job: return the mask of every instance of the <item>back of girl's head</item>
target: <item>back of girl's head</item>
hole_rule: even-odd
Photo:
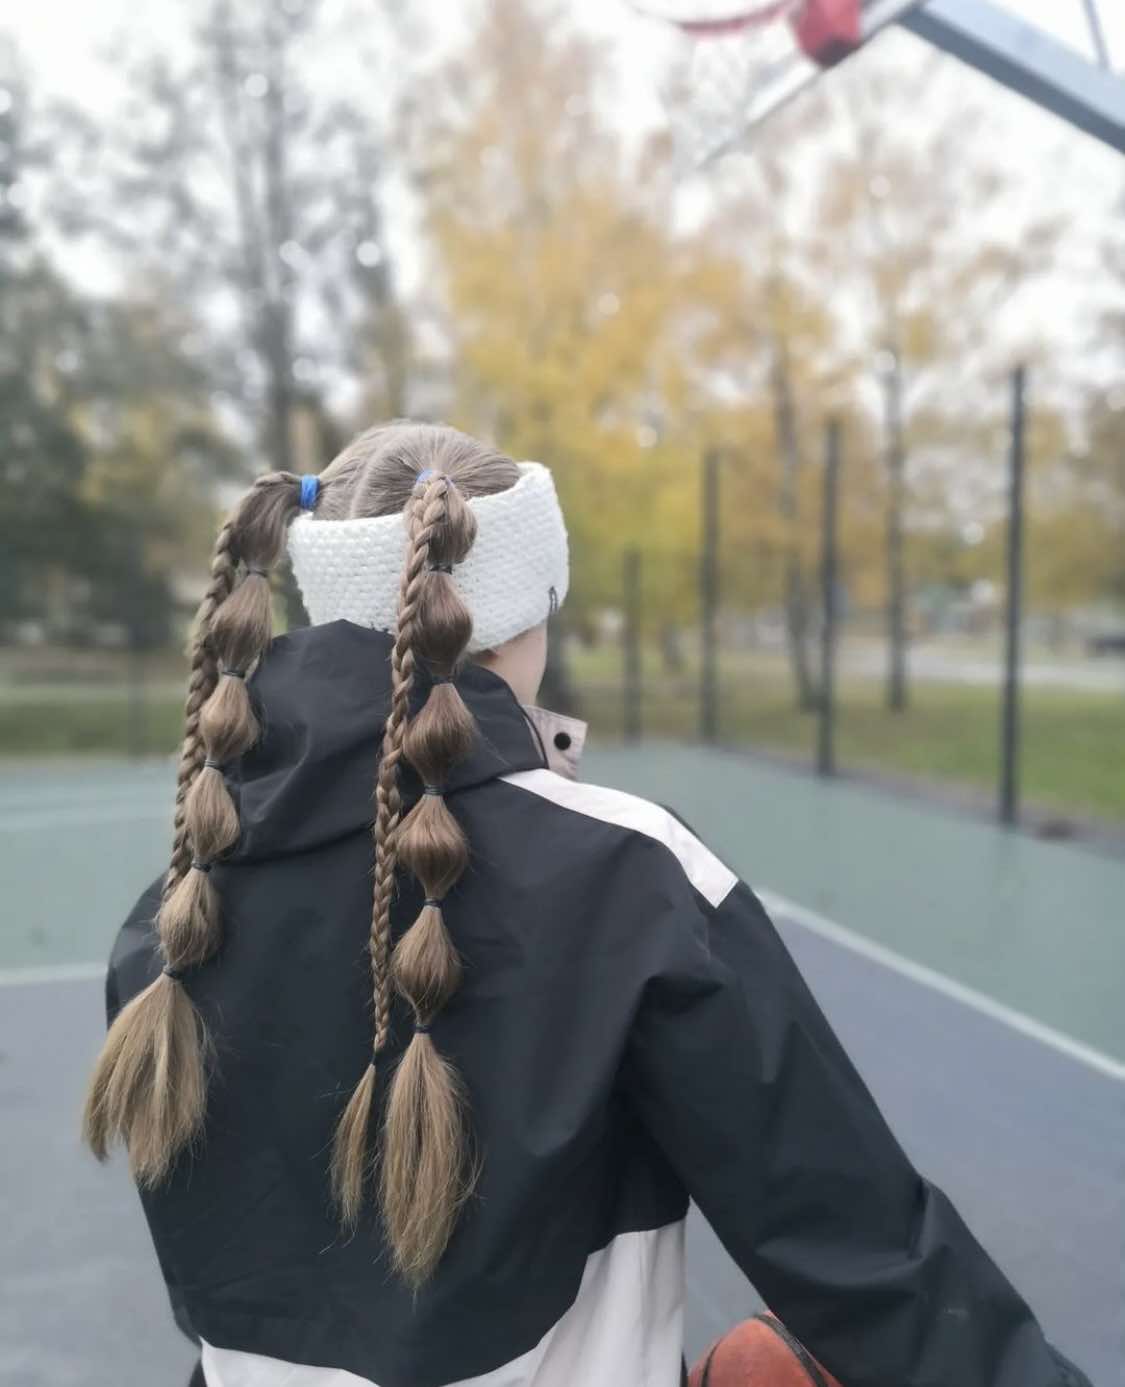
[[[395,1267],[415,1287],[427,1279],[444,1250],[475,1177],[461,1083],[451,1063],[439,1052],[429,1028],[460,985],[460,962],[446,924],[443,902],[468,864],[469,845],[441,793],[450,771],[472,746],[476,726],[453,681],[473,635],[472,617],[450,574],[469,555],[478,527],[469,500],[506,491],[521,478],[514,461],[450,427],[402,422],[370,429],[351,443],[316,480],[278,471],[256,481],[221,528],[195,626],[175,806],[173,849],[156,924],[164,971],[116,1016],[90,1082],[84,1120],[85,1137],[99,1158],[118,1140],[127,1146],[135,1179],[157,1185],[203,1132],[210,1039],[184,985],[186,976],[214,956],[222,940],[220,901],[210,870],[239,840],[238,816],[222,768],[248,750],[259,736],[258,720],[245,682],[271,640],[271,571],[284,553],[289,525],[303,508],[320,524],[402,513],[405,539],[391,662],[391,694],[375,788],[373,905],[369,940],[374,1020],[371,1055],[338,1125],[331,1162],[331,1184],[345,1225],[355,1225],[374,1182]],[[413,1012],[415,1032],[391,1080],[378,1153],[370,1139],[375,1070],[388,1039],[393,988]],[[398,865],[417,877],[427,903],[392,951],[389,915]],[[416,769],[427,790],[406,814],[398,782],[403,758]],[[432,680],[426,701],[412,718],[409,701],[419,668]]]

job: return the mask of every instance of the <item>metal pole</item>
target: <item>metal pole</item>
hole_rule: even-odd
[[[135,526],[130,536],[128,553],[131,580],[123,614],[126,620],[128,644],[126,706],[126,743],[128,755],[133,758],[141,758],[146,751],[145,645],[148,632],[144,549],[139,528]]]
[[[1014,370],[1011,380],[1011,424],[1008,539],[1007,546],[1006,649],[1001,722],[1001,752],[998,817],[1005,825],[1016,825],[1019,817],[1020,695],[1020,647],[1023,589],[1023,520],[1026,420],[1027,367],[1021,365]]]
[[[823,484],[821,573],[823,614],[821,651],[821,683],[818,725],[817,770],[821,776],[835,775],[835,686],[834,682],[837,622],[838,564],[838,479],[841,455],[841,427],[838,418],[828,420],[825,437],[825,460]]]
[[[624,553],[623,577],[624,615],[623,638],[624,650],[623,713],[623,734],[627,741],[639,741],[642,735],[642,671],[641,648],[641,552],[632,547]]]
[[[1106,71],[1111,71],[1111,63],[1108,45],[1101,19],[1097,0],[1084,0],[1084,5],[1091,41],[1099,66]]]
[[[718,735],[717,614],[719,595],[719,570],[718,566],[719,526],[720,454],[713,448],[704,454],[702,478],[702,546],[700,572],[701,640],[700,733],[703,741],[715,741]]]
[[[886,374],[886,438],[888,481],[887,538],[887,619],[888,665],[887,706],[894,711],[902,711],[907,704],[905,580],[903,549],[903,514],[905,499],[905,449],[902,412],[902,363],[897,347],[889,350],[891,365]]]
[[[138,632],[132,631],[130,635],[130,647],[128,660],[127,711],[127,744],[129,756],[135,759],[143,757],[147,749],[146,706],[145,688],[146,663]]]

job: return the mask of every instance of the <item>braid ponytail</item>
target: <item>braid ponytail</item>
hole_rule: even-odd
[[[382,1131],[378,1197],[395,1268],[416,1289],[428,1278],[448,1244],[460,1210],[476,1182],[477,1168],[468,1143],[464,1085],[436,1046],[430,1028],[460,986],[462,966],[446,925],[443,902],[467,866],[469,852],[463,829],[443,798],[449,772],[473,745],[475,721],[452,682],[472,635],[471,615],[448,574],[475,542],[476,520],[465,498],[499,493],[519,481],[518,465],[489,446],[447,427],[400,422],[361,434],[322,474],[316,510],[323,522],[403,512],[408,540],[391,663],[391,697],[375,790],[374,884],[369,943],[373,1006],[372,1056],[336,1127],[331,1166],[332,1187],[345,1225],[356,1225],[376,1163],[371,1138],[377,1057],[387,1048],[393,989],[413,1011],[416,1031],[390,1082]],[[260,732],[245,681],[271,640],[270,570],[283,551],[289,522],[301,505],[301,479],[276,472],[257,481],[219,532],[194,631],[176,795],[172,853],[156,923],[164,972],[120,1011],[111,1026],[89,1086],[84,1117],[84,1137],[99,1158],[123,1140],[138,1184],[158,1185],[204,1127],[211,1041],[184,985],[185,973],[212,958],[221,943],[220,903],[210,868],[236,844],[241,829],[221,768],[253,746]],[[399,862],[421,883],[426,903],[392,954],[390,918]],[[404,817],[399,776],[404,757],[421,775],[427,791]],[[411,695],[420,665],[434,680],[421,711],[410,718]]]
[[[271,638],[271,591],[268,572],[283,552],[287,525],[299,506],[300,478],[288,473],[273,473],[258,479],[220,531],[212,561],[210,582],[197,613],[177,787],[172,857],[156,922],[164,968],[160,976],[122,1009],[111,1026],[89,1085],[83,1123],[84,1137],[100,1159],[117,1140],[126,1144],[134,1177],[142,1186],[160,1183],[182,1151],[198,1136],[204,1119],[210,1039],[183,984],[183,975],[212,957],[221,943],[220,899],[211,879],[211,863],[237,843],[239,822],[220,767],[252,747],[259,730],[244,681]]]
[[[461,963],[445,924],[442,901],[466,869],[469,854],[464,832],[444,801],[442,788],[452,767],[470,751],[475,735],[475,721],[451,680],[466,651],[472,629],[471,616],[447,571],[466,557],[476,535],[475,517],[451,479],[432,476],[409,502],[405,512],[409,543],[400,592],[398,627],[392,655],[392,704],[386,725],[377,788],[375,888],[370,943],[374,998],[375,1034],[371,1060],[338,1126],[332,1164],[333,1187],[346,1224],[354,1224],[362,1207],[365,1182],[371,1166],[368,1138],[377,1057],[386,1043],[392,984],[414,1012],[415,1033],[391,1081],[384,1124],[380,1178],[380,1203],[395,1268],[415,1289],[427,1280],[448,1244],[460,1209],[477,1178],[466,1140],[465,1097],[459,1075],[433,1044],[430,1026],[461,984]],[[388,963],[391,895],[398,861],[420,881],[426,900],[418,917],[402,937]],[[403,755],[421,775],[426,790],[403,820],[397,779]],[[418,660],[423,661],[435,679],[422,710],[410,720],[409,701]]]
[[[200,710],[214,690],[217,678],[217,665],[208,648],[211,621],[215,611],[232,592],[239,563],[234,552],[234,519],[228,519],[221,528],[212,558],[209,583],[197,613],[191,643],[191,665],[185,707],[185,724],[178,770],[174,820],[173,850],[163,894],[165,900],[191,864],[191,849],[186,826],[186,799],[193,783],[203,766],[206,755],[200,729]]]

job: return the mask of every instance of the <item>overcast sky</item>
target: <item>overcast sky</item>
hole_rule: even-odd
[[[1054,333],[1062,352],[1079,345],[1088,329],[1088,309],[1100,286],[1086,271],[1099,230],[1121,216],[1115,209],[1125,188],[1125,162],[1118,154],[977,75],[965,75],[965,88],[987,113],[988,127],[980,137],[1017,179],[1009,208],[1011,227],[1047,209],[1067,215],[1075,231],[1068,251],[1077,266],[1071,285],[1050,290],[1041,304],[1044,317],[1058,322]],[[74,98],[93,112],[110,109],[116,99],[122,54],[159,48],[171,53],[183,49],[191,14],[199,8],[189,0],[35,0],[18,7],[0,7],[0,30],[13,34],[40,91]],[[680,41],[665,25],[638,17],[626,0],[571,0],[566,4],[582,27],[602,36],[619,75],[613,87],[614,116],[628,129],[648,128],[661,120],[660,74]],[[1007,6],[1086,54],[1092,52],[1083,0],[1007,0]],[[481,0],[427,0],[441,20],[439,31],[446,42],[455,41]],[[1125,3],[1121,0],[1098,0],[1114,61],[1125,70]],[[371,92],[370,74],[356,68],[356,46],[344,38],[332,53],[331,80],[334,86],[358,80]],[[879,42],[902,59],[906,81],[910,66],[924,59],[923,45],[907,36],[892,33]],[[326,24],[356,14],[356,0],[323,0]],[[69,268],[81,278],[97,281],[99,263],[77,256]],[[711,0],[640,0],[646,8],[688,8]],[[408,200],[401,197],[391,219],[409,226]],[[405,236],[400,261],[410,279],[412,238]],[[941,109],[918,112],[920,134],[925,121],[941,121]],[[724,13],[740,0],[713,0]],[[380,0],[368,0],[374,12]]]
[[[37,0],[17,6],[11,1],[0,8],[0,27],[14,34],[43,81],[56,91],[88,92],[95,100],[108,75],[98,50],[126,35],[156,45],[175,47],[185,33],[190,12],[197,7],[185,0],[77,0]],[[655,26],[637,16],[627,0],[571,0],[568,6],[586,27],[605,34],[608,41],[627,49],[639,45],[642,55]],[[1091,51],[1089,29],[1084,16],[1084,0],[1001,0],[1002,4],[1088,55]],[[1125,68],[1125,7],[1120,0],[1096,0],[1117,67]],[[708,2],[727,13],[742,0],[639,0],[640,6],[653,11],[705,10]],[[444,15],[455,15],[457,7],[449,0],[429,0]],[[459,0],[460,10],[471,7]],[[369,0],[374,9],[380,0]]]

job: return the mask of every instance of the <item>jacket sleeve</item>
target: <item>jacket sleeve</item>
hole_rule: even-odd
[[[660,940],[630,1033],[623,1081],[630,1099],[727,1250],[767,1303],[845,1387],[1087,1387],[1089,1382],[1049,1346],[1028,1307],[967,1229],[946,1196],[914,1170],[817,1005],[758,899],[739,883],[718,907],[695,906],[692,920]]]

